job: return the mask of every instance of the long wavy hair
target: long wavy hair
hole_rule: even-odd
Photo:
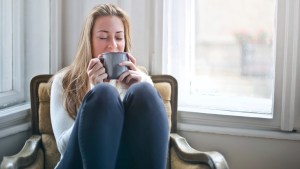
[[[66,110],[72,119],[76,119],[77,111],[86,93],[90,90],[90,86],[88,76],[86,71],[90,60],[92,59],[92,30],[96,19],[103,16],[116,16],[121,19],[124,27],[125,37],[125,47],[124,52],[130,52],[131,47],[131,43],[130,28],[129,18],[125,11],[118,7],[114,5],[110,4],[102,4],[94,7],[91,11],[87,17],[81,33],[74,61],[67,67],[61,71],[66,71],[62,81],[63,93],[63,103]]]

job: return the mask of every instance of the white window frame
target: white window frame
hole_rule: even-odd
[[[60,64],[61,50],[60,52],[61,39],[60,35],[61,29],[61,4],[59,0],[38,1],[34,1],[12,0],[13,19],[12,39],[13,43],[12,55],[14,64],[13,70],[14,74],[13,81],[14,82],[13,87],[14,90],[6,95],[0,95],[0,103],[10,100],[15,100],[15,97],[20,98],[21,104],[14,104],[2,109],[0,107],[0,139],[12,135],[29,130],[31,125],[30,118],[30,108],[29,87],[31,78],[39,74],[46,74],[51,72],[54,73],[58,68]],[[43,12],[47,12],[47,15],[37,15]],[[53,58],[49,57],[53,54]]]
[[[55,73],[62,68],[61,57],[62,59],[62,53],[61,55],[62,50],[61,45],[62,47],[62,31],[61,27],[62,23],[62,1],[58,0],[50,0],[51,9],[50,10],[50,57],[50,73],[54,74]]]
[[[300,5],[299,0],[290,0],[286,1],[278,0],[277,11],[277,20],[276,39],[275,43],[276,47],[274,52],[276,53],[275,88],[273,106],[274,110],[273,117],[246,116],[226,115],[217,111],[213,112],[206,112],[200,110],[196,112],[183,110],[179,108],[178,116],[179,122],[179,129],[184,130],[197,131],[204,126],[211,126],[212,128],[221,127],[218,129],[214,129],[210,130],[217,133],[222,130],[224,135],[224,127],[232,128],[231,133],[228,134],[236,133],[238,129],[245,129],[239,132],[239,135],[243,135],[243,132],[247,129],[258,131],[287,131],[292,132],[295,130],[300,129],[300,106],[296,104],[300,99],[300,89],[296,87],[300,81],[299,75],[300,71],[300,61],[296,57],[300,57],[300,53],[298,49],[300,49],[299,36],[299,15]],[[165,46],[169,35],[166,26],[169,22],[166,10],[166,5],[171,2],[177,2],[170,0],[165,0],[161,2],[158,0],[154,2],[154,36],[153,44],[154,48],[152,54],[152,65],[150,65],[151,71],[152,74],[167,73],[162,66],[168,63],[166,59],[168,55],[167,51],[169,47]],[[161,4],[164,8],[158,8]],[[162,45],[161,47],[155,44],[157,43]],[[259,135],[263,137],[264,133]],[[182,8],[179,10],[187,10]],[[300,140],[299,136],[296,139]],[[186,2],[193,2],[190,0]]]
[[[5,31],[10,31],[3,34],[3,42],[12,44],[8,46],[8,50],[3,50],[1,54],[12,57],[13,62],[12,68],[13,70],[12,77],[12,90],[6,92],[0,93],[0,106],[6,105],[10,105],[18,103],[25,101],[24,84],[24,67],[22,63],[24,63],[23,57],[24,49],[24,42],[23,44],[24,39],[23,34],[24,36],[23,19],[23,0],[15,0],[11,1],[2,1],[6,3],[3,7],[1,12],[9,14],[6,20],[0,21],[4,24],[9,24],[11,29]],[[6,63],[0,62],[1,66]],[[0,72],[3,73],[5,72]]]

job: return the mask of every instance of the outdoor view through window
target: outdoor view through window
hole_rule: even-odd
[[[273,48],[274,38],[275,17],[276,0],[228,0],[224,1],[216,0],[195,0],[195,54],[191,64],[193,76],[190,81],[190,89],[185,98],[192,98],[187,101],[182,101],[182,106],[199,107],[210,110],[212,109],[233,112],[268,114],[272,114],[272,105],[274,82],[274,52]]]

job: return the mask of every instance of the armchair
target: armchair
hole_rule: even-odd
[[[0,167],[2,169],[16,169],[20,168],[41,169],[53,169],[60,157],[56,144],[51,125],[50,116],[50,97],[48,92],[50,87],[50,83],[47,83],[49,79],[52,75],[38,75],[31,80],[30,89],[32,121],[32,136],[28,139],[20,152],[12,156],[6,156],[4,157]],[[190,147],[185,138],[181,137],[177,133],[177,83],[176,79],[168,75],[153,75],[151,77],[156,88],[162,96],[168,115],[170,130],[170,137],[168,159],[166,166],[167,169],[229,169],[226,161],[222,154],[215,152],[201,152]]]

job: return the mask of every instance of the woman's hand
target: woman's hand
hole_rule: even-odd
[[[92,59],[91,59],[87,68],[87,73],[89,78],[89,82],[96,86],[97,83],[101,83],[105,80],[103,79],[107,79],[108,76],[106,72],[105,74],[105,69],[103,65],[100,61],[99,58],[94,58]],[[100,57],[99,55],[98,57]]]
[[[129,85],[129,86],[133,84],[133,83],[140,82],[142,78],[142,72],[137,68],[136,63],[136,59],[129,53],[128,52],[129,61],[125,61],[121,63],[120,62],[120,66],[127,66],[129,70],[125,71],[119,78],[118,80],[123,82]]]

